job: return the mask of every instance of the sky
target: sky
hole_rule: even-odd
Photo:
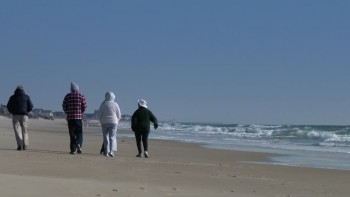
[[[81,0],[15,0],[0,0],[0,103],[5,105],[17,86],[21,84],[34,103],[35,108],[42,108],[61,112],[63,98],[70,90],[70,85],[72,81],[78,84],[82,93],[86,96],[88,106],[87,113],[91,113],[99,107],[106,91],[113,91],[123,114],[131,115],[137,109],[137,99],[142,98],[148,102],[149,109],[161,120],[168,121],[256,124],[331,124],[350,125],[350,11],[350,1],[344,0],[263,0],[156,0],[101,1]]]

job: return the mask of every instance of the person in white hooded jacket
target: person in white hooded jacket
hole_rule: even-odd
[[[114,93],[112,92],[107,92],[105,95],[105,99],[101,104],[99,110],[99,119],[102,127],[103,137],[103,150],[101,150],[101,154],[102,153],[106,156],[114,157],[114,151],[117,151],[117,144],[116,135],[117,131],[118,123],[121,118],[121,112],[118,104],[114,101],[115,97]]]

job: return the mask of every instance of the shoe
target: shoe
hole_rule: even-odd
[[[20,151],[22,150],[22,146],[18,145],[17,150]]]
[[[135,156],[137,157],[141,157],[141,153],[140,153]]]
[[[77,152],[79,154],[83,153],[82,152],[81,147],[78,143]]]
[[[112,152],[107,154],[109,155],[107,156],[114,157],[114,153]]]
[[[74,154],[76,153],[72,151],[70,152],[68,153],[70,154]]]
[[[146,158],[150,157],[148,155],[148,151],[145,151],[144,156]]]
[[[107,154],[103,153],[104,156],[109,157],[109,154]]]
[[[23,150],[27,150],[27,145],[23,145]]]

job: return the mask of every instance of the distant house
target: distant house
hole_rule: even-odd
[[[98,119],[99,111],[100,110],[96,110],[92,113],[86,113],[84,114],[85,118],[90,119]]]
[[[57,118],[65,118],[66,116],[67,115],[63,112],[53,112],[54,117]]]
[[[121,118],[121,120],[128,121],[132,120],[131,119],[131,116],[129,115],[122,115]]]
[[[9,113],[7,109],[7,106],[6,105],[2,105],[1,103],[0,108],[0,114],[4,115],[8,115]]]
[[[51,119],[52,120],[54,116],[51,110],[45,110],[40,108],[38,109],[34,109],[33,108],[32,113],[34,117],[38,117],[47,119]]]
[[[84,114],[84,118],[92,120],[98,120],[99,116],[99,110],[96,110],[92,113],[86,113]],[[131,116],[129,115],[121,115],[121,120],[128,121],[132,120],[131,119]]]

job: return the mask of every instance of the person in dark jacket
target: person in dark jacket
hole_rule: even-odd
[[[17,143],[17,150],[21,151],[22,150],[26,150],[29,144],[28,131],[27,132],[28,122],[28,116],[29,112],[33,110],[33,105],[31,100],[29,96],[25,94],[23,87],[24,86],[18,85],[14,93],[9,99],[7,106],[8,111],[12,114],[12,121],[16,139]]]
[[[144,154],[145,158],[148,158],[149,154],[148,153],[148,137],[150,130],[150,122],[152,122],[154,126],[154,130],[158,128],[158,124],[157,119],[153,114],[147,107],[147,103],[144,99],[139,99],[138,102],[138,108],[134,113],[132,116],[131,123],[131,127],[135,134],[136,142],[138,150],[138,155],[137,153],[136,157],[141,157],[142,151],[141,145],[141,141],[142,141],[144,150]]]

